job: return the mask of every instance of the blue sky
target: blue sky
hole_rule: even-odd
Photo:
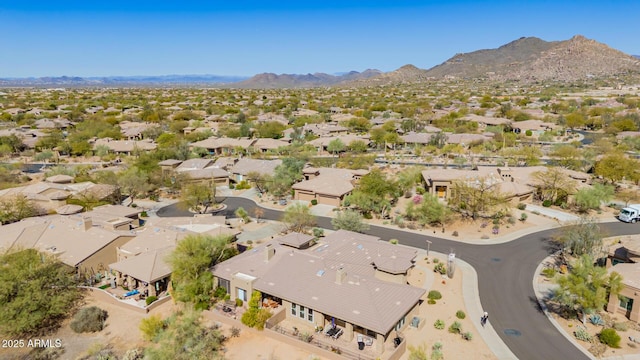
[[[339,72],[372,68],[388,72],[408,63],[428,69],[458,53],[497,47],[523,36],[534,36],[547,40],[565,40],[578,33],[630,54],[640,54],[640,28],[637,24],[640,0],[508,1],[461,0],[441,1],[422,0],[370,1],[301,0],[297,1],[190,1],[107,0],[13,1],[0,0],[0,77],[144,75],[187,74],[252,75],[263,72],[288,73]]]

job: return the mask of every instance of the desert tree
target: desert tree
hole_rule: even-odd
[[[608,295],[614,296],[618,294],[622,287],[622,278],[618,273],[614,272],[608,273],[606,268],[595,265],[593,258],[589,254],[584,254],[574,263],[569,273],[556,279],[558,287],[554,292],[554,299],[571,310],[580,312],[582,315],[582,322],[586,324],[586,315],[603,308],[608,301]]]
[[[211,267],[235,255],[238,251],[230,246],[231,237],[227,236],[215,236],[197,234],[186,236],[178,242],[172,253],[166,259],[172,270],[172,282],[174,287],[173,296],[179,301],[193,304],[198,308],[208,308],[213,292],[213,276],[210,270]]]
[[[570,255],[577,256],[588,255],[595,259],[602,253],[603,247],[603,239],[604,235],[599,225],[594,219],[584,216],[578,220],[562,228],[553,236],[553,240],[561,246],[563,251],[567,251]]]
[[[615,188],[611,185],[595,184],[590,188],[583,188],[578,191],[575,196],[575,202],[576,206],[580,212],[586,212],[589,210],[594,210],[599,209],[602,203],[611,200],[614,194]]]
[[[508,198],[500,191],[499,182],[494,181],[490,178],[481,178],[469,181],[463,180],[454,181],[452,185],[451,196],[448,200],[450,207],[464,216],[469,217],[475,220],[479,217],[492,217],[501,213],[505,210],[508,204]]]
[[[547,200],[553,203],[559,200],[566,202],[568,195],[574,193],[576,189],[575,181],[568,176],[564,171],[556,167],[550,167],[546,169],[534,172],[532,176],[535,182],[536,194],[540,200],[544,201]]]
[[[301,203],[296,203],[286,208],[281,220],[286,226],[288,230],[296,232],[303,232],[312,227],[316,225],[316,219],[314,215],[310,211],[309,207]]]
[[[192,183],[184,185],[181,192],[182,204],[185,208],[195,210],[198,214],[206,213],[210,206],[215,205],[216,189],[215,183],[211,185],[204,183]]]
[[[49,332],[58,327],[61,321],[66,318],[81,298],[81,294],[77,286],[74,269],[62,263],[56,258],[32,249],[0,253],[0,265],[3,269],[0,273],[0,326],[0,333],[7,337],[21,337],[41,335]]]
[[[331,221],[332,226],[337,230],[340,229],[356,232],[363,233],[369,229],[369,225],[363,221],[363,216],[359,213],[355,211],[351,210],[346,210],[337,213],[335,217]]]

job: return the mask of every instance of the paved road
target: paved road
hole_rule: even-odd
[[[426,249],[427,245],[426,240],[433,241],[429,249],[442,253],[455,252],[457,257],[465,261],[474,267],[478,275],[479,294],[483,309],[489,313],[489,320],[494,329],[514,354],[520,359],[588,359],[584,354],[570,343],[549,321],[540,309],[536,299],[532,283],[536,268],[542,260],[557,250],[550,241],[550,237],[556,230],[547,230],[527,235],[508,243],[489,245],[476,245],[457,242],[383,227],[371,226],[368,233],[384,239],[398,239],[401,244]],[[640,227],[634,225],[621,223],[604,223],[600,225],[609,236],[633,234],[640,232]],[[241,206],[248,210],[257,206],[252,200],[241,198],[221,198],[227,206],[225,214],[231,218],[235,209]],[[158,216],[193,216],[189,213],[183,213],[173,204],[158,211]],[[278,220],[281,215],[280,211],[265,208],[264,219]],[[318,227],[332,228],[329,217],[318,217]]]

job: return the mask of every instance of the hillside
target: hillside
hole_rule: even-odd
[[[476,78],[480,77],[498,80],[515,80],[532,81],[545,80],[574,81],[593,77],[610,76],[632,71],[636,72],[640,71],[640,60],[593,40],[578,35],[568,40],[549,42],[533,37],[524,37],[496,49],[482,50],[464,54],[458,54],[441,64],[426,71],[429,76],[436,78],[448,77],[467,78]]]

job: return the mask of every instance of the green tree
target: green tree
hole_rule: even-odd
[[[182,186],[181,195],[182,203],[186,209],[190,209],[194,210],[199,214],[206,213],[210,206],[214,206],[216,203],[215,196],[216,198],[216,188],[215,184],[211,185],[202,183],[193,183]]]
[[[254,290],[248,303],[248,309],[242,314],[241,322],[247,326],[255,328],[259,330],[263,329],[266,322],[271,316],[270,310],[263,308],[259,308],[262,300],[262,293]]]
[[[269,138],[278,139],[283,136],[283,132],[287,127],[281,123],[273,121],[269,121],[261,123],[256,126],[256,132],[260,138]]]
[[[583,188],[578,191],[575,196],[575,202],[577,207],[580,212],[586,212],[589,210],[599,209],[602,203],[612,199],[615,191],[614,187],[610,185],[595,184],[590,188]]]
[[[352,142],[348,144],[347,149],[352,152],[355,153],[364,153],[366,152],[368,147],[366,143],[364,141],[360,140],[353,140]]]
[[[301,203],[297,203],[286,208],[282,217],[282,222],[286,225],[289,230],[296,232],[303,232],[307,229],[316,225],[316,220],[315,216],[311,213],[309,207]]]
[[[375,213],[382,217],[390,210],[392,201],[393,203],[401,193],[399,188],[395,183],[389,179],[378,169],[374,169],[369,173],[361,178],[356,188],[345,200],[345,205],[354,207],[364,214],[371,213]]]
[[[204,326],[201,320],[201,312],[189,309],[183,312],[179,312],[171,316],[167,321],[166,328],[160,332],[155,338],[155,345],[145,348],[145,359],[158,360],[175,360],[210,359],[214,360],[223,358],[221,351],[224,337],[216,328]]]
[[[282,163],[276,167],[274,174],[270,182],[267,182],[266,187],[270,193],[277,197],[281,197],[287,194],[291,189],[291,187],[294,183],[302,178],[302,170],[306,161],[301,159],[291,158],[285,158]]]
[[[345,151],[346,147],[346,146],[341,139],[337,138],[328,143],[327,147],[327,151],[335,155],[344,151]]]
[[[0,223],[3,224],[14,222],[43,213],[37,206],[23,195],[16,195],[16,196],[4,199],[0,199]]]
[[[61,321],[66,318],[81,298],[81,294],[77,286],[74,269],[62,263],[53,257],[32,249],[28,249],[15,252],[6,252],[0,256],[0,302],[0,333],[7,337],[21,337],[41,335],[49,333],[60,325]]]
[[[244,223],[249,223],[250,221],[249,215],[247,211],[242,207],[238,207],[240,208],[237,208],[234,214],[235,214],[235,216],[242,219]]]
[[[562,246],[563,250],[568,252],[572,255],[577,256],[588,255],[595,258],[602,253],[603,247],[603,234],[597,222],[593,219],[582,216],[579,220],[568,226],[562,228],[558,233],[553,236],[554,240]]]
[[[616,183],[626,178],[627,180],[636,181],[640,180],[640,173],[636,170],[640,168],[640,162],[629,158],[622,153],[618,152],[614,152],[604,156],[596,163],[594,171],[596,175],[601,176],[606,180],[612,183]]]
[[[172,271],[172,281],[174,288],[173,296],[179,301],[195,304],[197,308],[208,308],[213,294],[213,276],[209,268],[235,255],[237,251],[229,245],[231,239],[227,236],[198,235],[188,235],[179,241],[176,247],[167,259]]]
[[[497,183],[485,178],[482,178],[472,182],[468,181],[455,181],[452,186],[451,196],[449,199],[449,203],[452,208],[460,213],[473,219],[480,217],[492,217],[503,211],[508,203],[507,198],[500,191]]]
[[[622,286],[622,277],[616,272],[607,273],[607,268],[596,266],[591,256],[584,254],[574,263],[570,272],[566,275],[557,278],[558,287],[555,291],[554,295],[554,299],[563,305],[574,311],[579,311],[582,315],[582,322],[586,324],[586,315],[603,308],[608,301],[609,293],[613,296],[617,295],[620,291]]]
[[[437,197],[430,194],[426,194],[424,195],[416,195],[415,200],[408,203],[405,210],[405,214],[408,220],[416,220],[423,225],[441,225],[445,223],[452,213],[447,206],[439,201]]]
[[[331,221],[332,226],[336,229],[341,229],[356,232],[363,233],[369,229],[369,224],[363,222],[363,218],[361,214],[355,211],[351,210],[337,212],[336,216]]]
[[[144,195],[151,191],[153,187],[149,181],[149,177],[147,173],[134,166],[120,173],[118,180],[118,185],[122,193],[129,196],[132,201],[142,195]]]
[[[420,168],[416,166],[411,166],[406,168],[397,174],[397,184],[399,187],[401,192],[405,193],[412,190],[415,185],[422,182],[422,173]]]
[[[565,172],[558,168],[554,167],[551,167],[544,170],[534,172],[532,175],[536,185],[536,194],[539,199],[543,201],[548,200],[554,203],[558,200],[566,201],[568,195],[574,193],[576,188],[575,181],[570,178]]]

